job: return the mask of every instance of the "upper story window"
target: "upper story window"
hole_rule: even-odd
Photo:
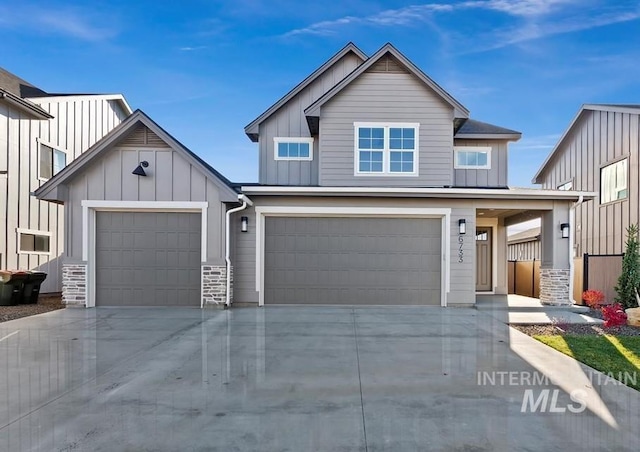
[[[18,238],[18,254],[50,254],[50,240],[51,234],[47,232],[17,228]]]
[[[562,184],[557,187],[557,190],[566,191],[572,190],[573,188],[573,181],[569,181],[567,182]]]
[[[482,147],[460,146],[458,147],[454,147],[454,169],[491,169],[491,147]]]
[[[377,123],[355,123],[355,175],[418,175],[418,138],[419,124]]]
[[[627,186],[628,170],[627,159],[624,159],[601,168],[601,203],[606,203],[627,198],[628,194]]]
[[[313,159],[313,138],[305,137],[274,137],[274,146],[275,150],[274,154],[275,160],[296,160],[309,161]]]
[[[62,170],[67,165],[67,155],[65,151],[40,141],[39,142],[39,160],[38,177],[39,179],[48,180]]]

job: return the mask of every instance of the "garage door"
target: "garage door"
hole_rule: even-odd
[[[201,226],[201,214],[195,213],[96,212],[96,306],[200,306]]]
[[[375,218],[302,218],[268,217],[265,223],[265,304],[313,304],[440,305],[441,271],[441,219]]]

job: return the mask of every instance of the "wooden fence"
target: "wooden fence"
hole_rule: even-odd
[[[533,260],[531,261],[508,261],[508,285],[510,294],[516,294],[529,297],[538,298],[540,290],[540,260]]]

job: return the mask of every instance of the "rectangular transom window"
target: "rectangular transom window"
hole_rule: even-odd
[[[454,169],[491,169],[491,147],[481,147],[459,146],[454,148]]]
[[[274,139],[274,143],[275,153],[274,151],[275,160],[304,160],[308,161],[313,159],[313,138],[301,137],[276,137]]]
[[[417,175],[418,153],[418,136],[419,124],[402,124],[390,123],[386,124],[376,123],[355,123],[355,174],[360,175]]]
[[[627,178],[628,172],[627,163],[627,159],[622,160],[606,166],[601,169],[601,203],[606,203],[627,198],[628,194],[627,185]]]
[[[564,191],[568,191],[573,189],[573,183],[572,181],[568,181],[568,182],[562,184],[557,187],[558,190]]]
[[[50,234],[51,233],[24,229],[17,229],[18,237],[18,253],[23,254],[50,254]]]
[[[66,157],[67,155],[65,151],[39,141],[39,170],[38,177],[41,179],[47,180],[54,176],[64,168],[67,162]]]

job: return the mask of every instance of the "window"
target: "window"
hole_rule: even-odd
[[[355,123],[355,175],[417,175],[418,145],[418,124],[405,124]]]
[[[491,169],[491,147],[476,147],[462,146],[460,147],[454,147],[454,169]]]
[[[628,189],[627,188],[627,160],[625,159],[606,166],[601,169],[601,203],[606,203],[627,198]]]
[[[484,231],[482,232],[480,232],[476,233],[475,240],[478,241],[487,241],[488,239],[488,232]]]
[[[48,180],[62,170],[66,165],[66,152],[39,141],[40,162],[39,167],[39,178],[41,179]]]
[[[25,229],[17,229],[18,235],[18,253],[23,254],[50,254],[50,233]]]
[[[299,137],[295,137],[291,138],[287,137],[276,137],[274,140],[275,153],[274,154],[276,160],[312,160],[313,138]]]
[[[558,186],[557,189],[563,191],[568,191],[573,189],[573,183],[574,182],[570,181],[568,182],[567,182]]]

